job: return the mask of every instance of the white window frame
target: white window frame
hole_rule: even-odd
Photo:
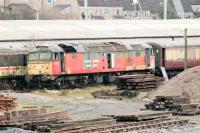
[[[53,0],[48,0],[48,2],[47,0],[48,4],[53,4]],[[49,2],[50,1],[52,2]]]

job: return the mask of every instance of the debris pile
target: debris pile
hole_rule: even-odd
[[[174,104],[176,105],[172,105],[169,109],[170,112],[171,110],[172,114],[177,115],[182,115],[187,116],[185,115],[191,116],[200,114],[199,105],[200,104],[176,104],[178,105]]]
[[[122,90],[129,90],[146,91],[150,91],[157,88],[164,80],[163,78],[154,76],[155,75],[147,74],[138,74],[136,75],[128,75],[118,76],[117,79],[118,82],[117,83],[119,89]]]
[[[15,108],[16,106],[16,102],[15,104],[16,99],[12,97],[8,96],[0,95],[0,110],[11,110]]]
[[[1,117],[0,122],[0,126],[5,126],[9,127],[10,126],[15,127],[13,126],[18,127],[29,130],[47,131],[51,131],[50,130],[49,124],[50,125],[56,126],[66,122],[69,119],[67,111],[56,112],[52,112],[48,113],[46,110],[46,109],[41,108],[43,109],[34,109],[9,111],[4,111],[4,113],[2,113],[0,117]]]
[[[169,111],[173,113],[171,114],[178,115],[196,115],[200,113],[199,106],[198,104],[193,104],[191,103],[191,99],[188,95],[187,93],[184,93],[180,96],[156,96],[155,100],[154,98],[152,103],[151,101],[150,103],[145,105],[145,106],[147,110],[164,111]]]
[[[131,132],[135,132],[146,129],[146,131],[153,128],[166,128],[166,126],[180,126],[187,125],[189,124],[189,120],[179,119],[173,119],[168,117],[168,114],[164,113],[166,112],[160,113],[154,113],[156,112],[146,114],[146,111],[145,113],[141,115],[139,114],[135,117],[139,117],[139,121],[118,121],[111,119],[98,119],[100,120],[96,119],[87,121],[84,121],[72,122],[72,124],[67,124],[64,128],[60,128],[57,130],[52,130],[52,132],[56,132],[63,133],[61,132],[72,133],[91,133],[95,132],[95,133],[99,132],[104,133],[110,133]],[[126,114],[126,117],[131,116],[129,117],[134,116],[135,113],[131,114]]]
[[[191,103],[200,103],[200,90],[199,92],[200,86],[200,66],[195,67],[191,68],[190,68],[181,73],[174,77],[170,80],[158,88],[155,92],[150,95],[151,100],[152,99],[156,96],[173,96],[182,95],[183,92],[186,92],[191,98]]]
[[[150,91],[153,89],[155,89],[163,83],[164,79],[160,77],[157,77],[153,75],[149,74],[138,74],[136,75],[128,75],[118,76],[116,77],[117,85],[117,89],[113,90],[102,90],[94,92],[91,94],[95,97],[93,98],[100,98],[105,99],[112,98],[119,99],[136,97],[139,93],[139,92],[146,91]]]
[[[108,99],[112,98],[117,99],[129,98],[134,97],[137,95],[137,91],[133,91],[121,90],[99,90],[101,91],[96,91],[92,93],[93,97],[95,98]]]
[[[116,114],[116,113],[113,115],[108,115],[106,116],[111,117],[117,120],[118,121],[142,121],[155,119],[162,118],[166,118],[170,116],[171,114],[170,112],[156,111],[158,112],[150,111],[137,111],[139,112],[127,113],[120,113]]]

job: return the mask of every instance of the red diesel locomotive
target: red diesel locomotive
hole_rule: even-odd
[[[94,43],[79,43],[59,44],[55,45],[51,44],[47,45],[37,46],[34,50],[29,53],[27,65],[29,78],[31,82],[36,82],[40,84],[50,84],[50,86],[55,85],[60,88],[66,88],[70,86],[83,86],[91,82],[103,82],[105,83],[110,82],[112,76],[128,73],[132,73],[136,71],[149,71],[155,69],[155,61],[152,48],[149,44],[128,44],[113,42],[104,42],[100,43],[96,42]]]

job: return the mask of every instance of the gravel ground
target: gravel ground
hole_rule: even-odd
[[[68,110],[69,114],[71,120],[81,120],[97,118],[107,114],[124,112],[127,113],[131,112],[138,111],[142,108],[143,108],[145,103],[140,100],[146,95],[142,94],[138,97],[140,98],[131,99],[127,100],[127,99],[123,100],[107,99],[94,99],[90,93],[95,91],[98,90],[106,89],[108,87],[104,87],[100,86],[96,88],[78,89],[73,90],[59,91],[55,90],[35,91],[31,93],[10,93],[9,95],[13,96],[17,98],[17,102],[19,106],[16,108],[20,109],[24,107],[25,106],[35,106],[39,107],[46,106],[50,106],[54,107],[49,110],[52,111]],[[200,128],[200,127],[195,128],[191,126],[187,127],[183,126],[185,127],[171,128],[171,130],[163,129],[154,129],[142,131],[138,132],[141,133],[182,133],[183,129],[187,129],[187,131],[183,131],[187,133],[188,129],[190,133],[197,133],[197,132]],[[200,115],[199,117],[195,117],[195,120],[199,121],[200,119]],[[11,132],[16,132],[17,133],[17,129],[12,129]],[[115,87],[110,86],[109,89],[113,89]],[[176,129],[177,130],[172,130],[172,129]],[[8,133],[10,133],[9,131],[8,129]],[[18,132],[22,132],[21,130]]]
[[[4,130],[0,131],[0,133],[37,133],[33,131],[28,131],[17,128],[11,128],[7,130]]]
[[[138,101],[133,102],[132,100],[123,100],[121,101],[113,99],[95,99],[91,97],[84,95],[81,98],[78,93],[74,94],[75,95],[74,97],[70,96],[62,96],[58,97],[53,95],[50,96],[45,94],[39,93],[40,94],[26,93],[12,93],[9,95],[16,97],[17,99],[17,103],[19,104],[18,109],[24,108],[22,107],[25,106],[35,106],[39,107],[46,106],[51,106],[54,108],[50,111],[63,110],[67,110],[69,113],[71,119],[73,120],[77,120],[88,119],[97,118],[107,114],[118,112],[131,112],[140,110],[144,105],[145,104]]]
[[[200,86],[200,66],[196,67],[190,68],[181,73],[174,77],[170,80],[160,87],[153,93],[150,96],[150,98],[154,98],[154,97],[159,95],[164,96],[173,96],[182,95],[183,92],[185,92],[190,95],[192,104],[193,103],[200,103],[200,90],[199,92]]]
[[[177,127],[171,126],[173,127],[165,128],[166,129],[162,128],[164,129],[157,128],[145,130],[136,131],[130,132],[132,133],[199,133],[200,131],[200,126],[197,126],[190,124],[186,125]]]

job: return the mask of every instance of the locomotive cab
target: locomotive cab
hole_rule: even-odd
[[[36,47],[37,50],[34,51],[29,53],[28,60],[28,73],[31,75],[59,75],[61,72],[61,55],[63,55],[59,52],[55,52],[48,49],[48,47]]]
[[[153,52],[154,51],[152,47],[152,46],[149,45],[145,43],[140,43],[142,44],[138,44],[131,46],[135,49],[133,50],[139,50],[141,52],[138,57],[143,57],[144,62],[143,65],[144,65],[143,69],[149,69],[147,70],[152,69],[152,71],[155,67],[155,58]]]

